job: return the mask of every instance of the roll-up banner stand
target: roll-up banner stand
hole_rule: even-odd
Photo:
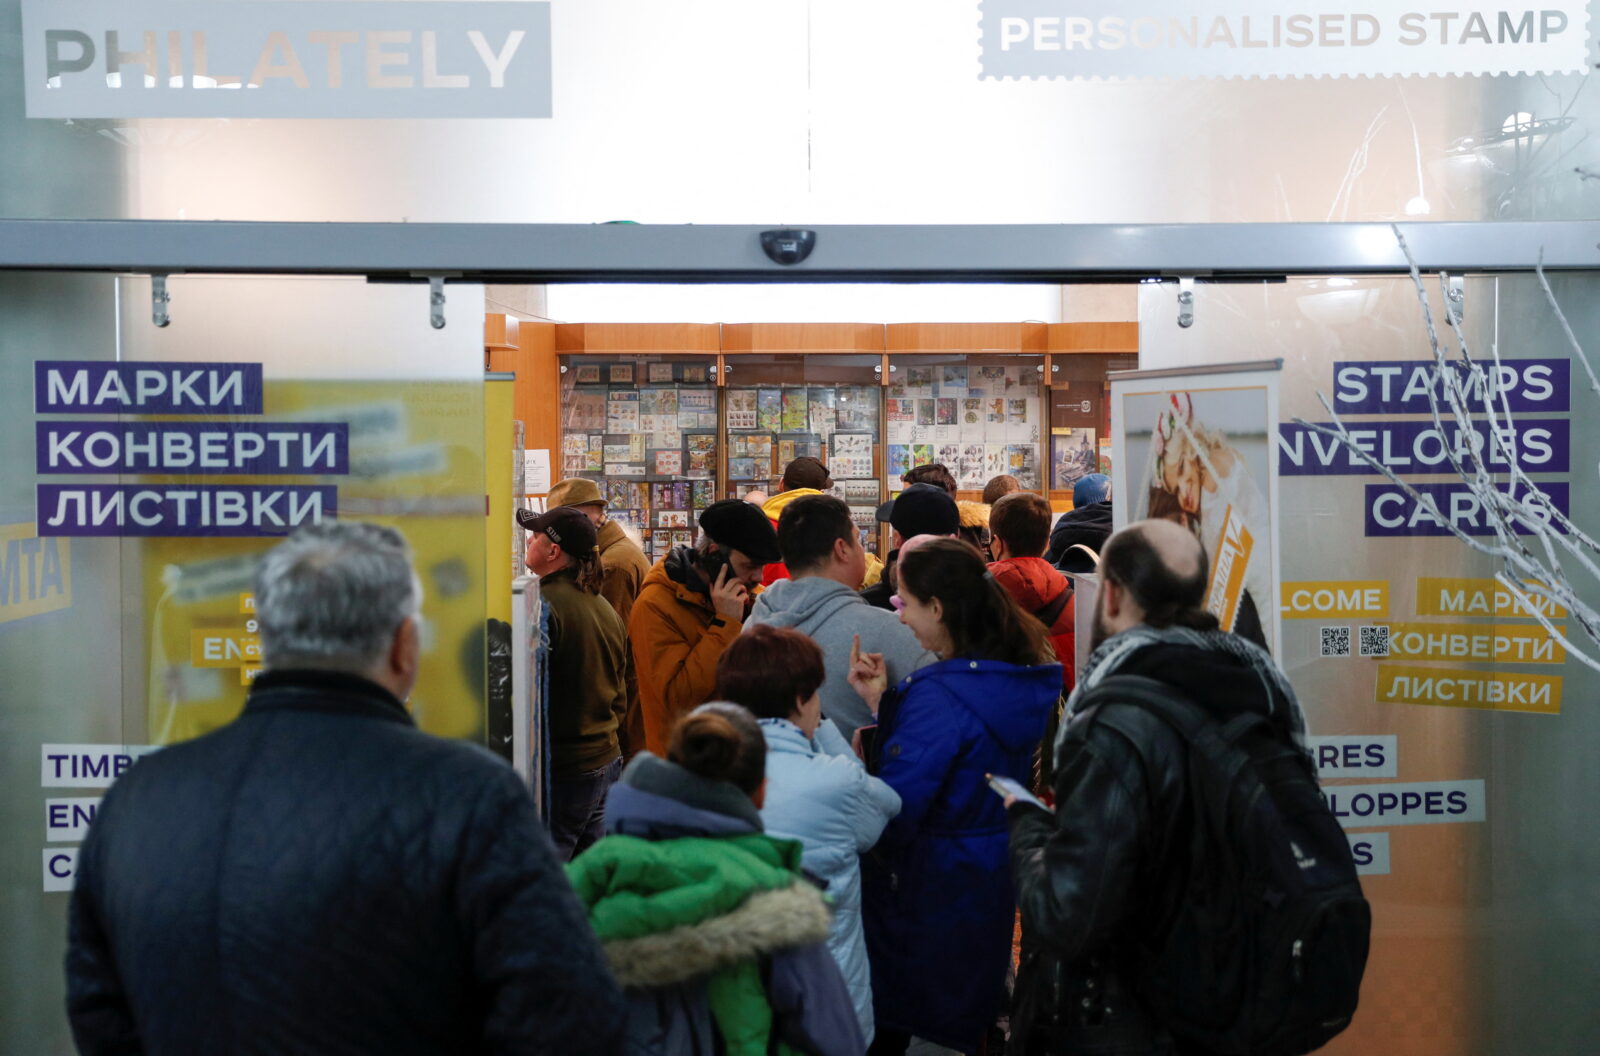
[[[1111,375],[1113,451],[1112,469],[1115,529],[1146,518],[1170,519],[1191,530],[1202,543],[1209,560],[1206,606],[1226,629],[1260,639],[1276,656],[1281,640],[1277,600],[1279,576],[1277,447],[1279,382],[1282,359],[1191,368],[1121,372]]]

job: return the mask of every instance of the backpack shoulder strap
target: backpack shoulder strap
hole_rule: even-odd
[[[1060,561],[1065,559],[1066,555],[1075,550],[1081,551],[1085,553],[1096,568],[1100,565],[1100,559],[1098,553],[1093,549],[1084,544],[1073,544],[1064,551],[1058,561],[1058,566]]]
[[[1052,628],[1074,593],[1072,586],[1069,582],[1055,600],[1036,610],[1032,613],[1047,629]]]

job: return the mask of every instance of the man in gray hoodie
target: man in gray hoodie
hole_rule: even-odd
[[[758,597],[744,629],[763,623],[793,628],[811,637],[823,651],[827,673],[819,692],[823,715],[832,720],[848,740],[859,727],[875,722],[873,714],[847,680],[853,642],[858,634],[862,653],[881,653],[892,686],[919,668],[936,660],[894,613],[871,606],[856,591],[865,571],[866,556],[847,506],[837,498],[819,494],[795,499],[784,508],[778,523],[778,544],[792,578],[772,583]]]

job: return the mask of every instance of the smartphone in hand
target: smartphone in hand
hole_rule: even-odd
[[[991,789],[1002,798],[1013,797],[1018,801],[1027,803],[1049,811],[1048,807],[1018,782],[1006,776],[989,773],[985,776]]]

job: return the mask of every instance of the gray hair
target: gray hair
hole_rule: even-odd
[[[421,586],[413,569],[410,549],[401,533],[392,528],[355,521],[331,521],[303,527],[266,554],[257,571],[254,590],[263,662],[267,668],[301,666],[365,673],[382,659],[399,624],[420,611]]]

